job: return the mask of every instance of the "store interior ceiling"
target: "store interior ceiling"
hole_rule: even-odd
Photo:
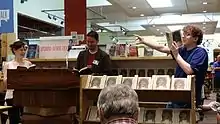
[[[188,24],[194,24],[200,27],[207,34],[219,33],[220,24],[218,24],[218,20],[220,20],[220,0],[109,0],[106,2],[110,3],[103,6],[94,6],[89,8],[103,15],[107,19],[97,20],[91,20],[90,22],[99,26],[103,27],[103,28],[114,32],[118,32],[123,30],[129,32],[126,34],[138,33],[142,35],[164,35],[166,31],[171,31],[179,29]]]
[[[28,16],[22,14],[18,14],[18,38],[37,38],[45,36],[61,36],[63,32],[62,32],[63,27],[58,26],[41,20],[34,18],[32,18]]]
[[[220,20],[220,0],[87,0],[87,26],[88,30],[92,29],[101,32],[122,33],[126,35],[138,34],[147,36],[152,35],[161,36],[168,32],[180,29],[184,26],[190,24],[194,24],[203,29],[205,34],[209,34],[220,33],[220,23],[217,21]],[[52,11],[48,11],[40,10],[45,14],[52,17],[57,17],[64,20],[64,6],[62,5],[58,8],[53,8]],[[61,34],[61,27],[50,24],[49,28],[47,23],[43,25],[44,29],[41,28],[42,31],[49,32],[48,34],[56,35]],[[26,30],[23,28],[18,28],[21,30]],[[44,9],[47,10],[47,8]]]

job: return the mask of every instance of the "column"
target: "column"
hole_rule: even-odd
[[[70,35],[71,31],[77,31],[78,34],[86,34],[86,17],[87,19],[86,10],[86,0],[63,0],[65,1],[64,5],[65,15],[65,35]]]

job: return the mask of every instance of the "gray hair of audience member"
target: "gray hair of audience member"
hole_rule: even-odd
[[[118,85],[114,85],[103,88],[99,95],[97,104],[100,117],[101,120],[101,118],[108,119],[111,117],[116,117],[118,116],[123,117],[123,116],[135,119],[137,119],[139,110],[138,97],[137,93],[131,88],[129,86],[122,84],[116,84]]]

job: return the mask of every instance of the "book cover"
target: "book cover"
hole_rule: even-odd
[[[126,57],[126,44],[117,44],[116,47],[116,56],[125,57]]]
[[[130,57],[135,56],[135,58],[138,54],[137,47],[133,45],[131,45],[130,44],[129,49],[128,53],[129,51],[129,56],[132,56]]]
[[[106,53],[110,55],[108,56],[115,56],[116,54],[116,44],[107,44],[106,49]]]
[[[34,64],[31,65],[27,67],[28,66],[17,66],[17,69],[35,69],[36,67],[36,65]]]
[[[92,74],[92,72],[91,68],[87,67],[83,67],[85,68],[81,68],[80,70],[74,68],[73,71],[74,73],[78,73],[80,75],[85,75]]]
[[[37,44],[32,44],[30,45],[29,45],[27,53],[27,58],[32,59],[37,58],[39,51],[38,52],[39,48]]]
[[[180,46],[182,43],[182,34],[181,30],[177,30],[173,32],[166,32],[166,37],[168,45],[168,47],[171,47],[173,41],[177,42]]]

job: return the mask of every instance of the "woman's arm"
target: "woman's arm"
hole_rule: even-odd
[[[4,82],[3,86],[4,88],[2,89],[6,90],[7,88],[7,70],[9,66],[8,67],[8,63],[5,62],[4,66],[3,64],[3,72],[2,70],[3,74],[3,84]]]

